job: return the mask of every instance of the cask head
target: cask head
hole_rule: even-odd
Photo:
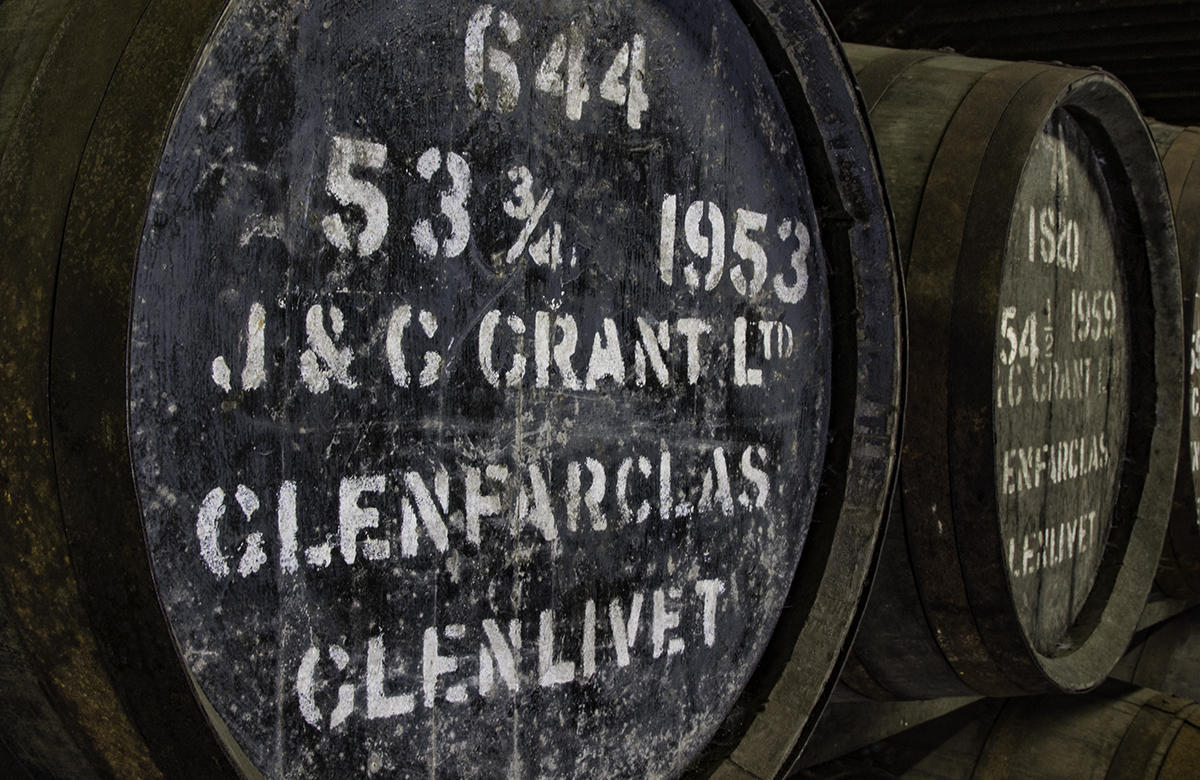
[[[1037,652],[1052,653],[1086,602],[1104,552],[1116,499],[1116,486],[1128,422],[1129,302],[1123,276],[1123,254],[1132,251],[1113,203],[1111,175],[1085,131],[1066,109],[1056,109],[1036,137],[1025,165],[1014,206],[999,291],[995,370],[995,451],[998,511],[1014,596],[1023,628]]]
[[[701,753],[761,668],[819,514],[830,519],[813,571],[840,545],[856,547],[837,627],[813,646],[837,648],[853,619],[891,479],[899,411],[899,314],[891,239],[880,193],[844,204],[819,122],[799,127],[754,34],[724,2],[654,4],[628,1],[592,6],[514,2],[432,8],[420,3],[239,3],[230,7],[196,64],[156,166],[136,260],[128,348],[128,408],[133,471],[159,597],[189,672],[236,743],[267,776],[353,774],[678,775]],[[857,266],[871,265],[873,308],[856,322]],[[835,533],[852,457],[854,527]],[[814,703],[829,683],[835,648],[806,684]],[[809,8],[806,33],[833,46]]]

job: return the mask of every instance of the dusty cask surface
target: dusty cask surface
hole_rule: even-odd
[[[147,536],[162,599],[193,674],[257,765],[281,777],[369,771],[490,777],[498,768],[559,776],[678,772],[722,720],[760,657],[796,567],[823,462],[829,399],[829,309],[817,225],[799,150],[752,42],[730,14],[710,5],[674,16],[641,3],[610,3],[601,14],[520,5],[436,11],[370,3],[351,12],[247,2],[234,8],[197,69],[159,166],[135,279],[130,359],[130,422]],[[764,104],[766,120],[730,133],[745,104]],[[712,44],[723,66],[717,78],[702,77]]]
[[[0,324],[0,391],[8,401],[0,413],[0,460],[5,480],[0,515],[4,544],[0,548],[5,627],[0,639],[6,659],[2,730],[24,770],[35,777],[212,777],[226,763],[222,752],[191,705],[191,693],[155,598],[136,514],[120,521],[115,504],[100,499],[107,512],[86,512],[87,521],[98,527],[94,538],[80,540],[64,509],[73,493],[64,487],[56,459],[78,449],[55,439],[55,414],[50,405],[50,347],[58,278],[68,212],[79,191],[73,188],[104,98],[128,76],[131,64],[123,57],[140,28],[158,44],[185,53],[184,71],[213,19],[211,6],[200,3],[173,10],[166,30],[143,3],[18,3],[4,4],[5,35],[19,42],[6,51],[0,110],[5,138],[0,168],[0,254],[4,259],[0,295],[6,313]],[[127,450],[116,432],[125,416],[119,411],[103,420],[104,462],[124,462]],[[85,378],[93,393],[122,371],[104,371],[97,360],[73,361],[70,371]],[[154,63],[154,75],[168,77],[168,88],[146,91],[173,103],[178,83],[170,87],[171,59],[163,56]],[[119,166],[106,182],[108,199],[133,176],[129,166]],[[93,571],[103,571],[108,584],[86,576]]]
[[[902,388],[902,315],[893,236],[864,119],[834,38],[811,5],[481,3],[429,8],[422,4],[246,2],[178,7],[153,1],[124,40],[105,45],[115,67],[73,119],[75,155],[36,187],[57,199],[56,223],[30,234],[4,288],[19,315],[21,359],[50,371],[16,381],[29,422],[4,456],[31,466],[11,494],[23,515],[5,515],[79,590],[70,623],[52,631],[37,624],[39,572],[13,550],[5,590],[71,733],[82,735],[89,758],[113,775],[323,777],[338,773],[449,776],[781,776],[799,749],[837,674],[875,556],[896,467]],[[60,668],[45,649],[80,624],[87,656]],[[85,699],[114,724],[114,739],[72,704]],[[33,162],[6,170],[34,180]]]
[[[1200,622],[1196,610],[1192,609],[1136,636],[1118,668],[1114,670],[1112,677],[1192,700],[1200,699],[1200,687],[1197,683],[1196,660],[1200,646]]]

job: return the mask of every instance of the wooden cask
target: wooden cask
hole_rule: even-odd
[[[987,699],[894,736],[837,760],[798,773],[803,780],[829,780],[872,771],[904,780],[1034,780],[1100,778],[1107,780],[1182,780],[1195,777],[1197,756],[1200,751],[1200,706],[1193,701],[1150,690],[1113,682],[1088,695],[1022,697],[1006,700]]]
[[[155,0],[87,6],[113,30],[99,36],[94,18],[69,17],[31,87],[0,167],[4,318],[0,352],[6,478],[0,580],[22,650],[70,737],[102,777],[556,776],[781,777],[797,754],[837,676],[877,553],[898,459],[903,380],[903,316],[895,242],[864,113],[834,37],[813,5],[498,2],[458,4]]]
[[[892,519],[873,595],[844,678],[857,691],[878,697],[923,698],[980,693],[996,696],[1091,688],[1103,680],[1129,641],[1151,584],[1167,515],[1176,457],[1182,380],[1179,274],[1168,197],[1152,140],[1130,95],[1106,73],[1040,64],[976,60],[951,54],[846,45],[868,105],[895,214],[905,273],[911,343],[906,435],[901,471],[903,496]]]
[[[1186,376],[1184,414],[1173,504],[1156,582],[1161,591],[1175,599],[1200,599],[1200,491],[1196,488],[1200,475],[1200,373],[1200,329],[1196,320],[1196,296],[1200,278],[1200,167],[1192,174],[1194,163],[1200,153],[1200,130],[1149,122],[1160,154],[1170,193],[1178,244],[1183,304]]]
[[[57,45],[55,38],[66,17],[78,8],[77,0],[11,0],[0,5],[0,156],[38,70],[48,50]]]

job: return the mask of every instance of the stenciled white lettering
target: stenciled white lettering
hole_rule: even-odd
[[[453,706],[470,703],[473,691],[483,699],[494,699],[501,687],[514,695],[527,686],[551,688],[567,685],[592,685],[601,664],[612,664],[618,669],[686,653],[689,647],[715,648],[718,641],[719,615],[727,583],[720,579],[698,579],[689,588],[673,585],[653,589],[649,631],[640,632],[645,592],[632,593],[627,611],[618,597],[610,601],[607,620],[598,620],[595,600],[588,599],[580,609],[536,609],[537,639],[534,664],[523,653],[522,633],[527,622],[518,617],[508,620],[506,633],[496,618],[485,618],[477,625],[455,624],[423,627],[409,651],[419,655],[419,686],[406,690],[399,684],[405,666],[386,645],[383,634],[368,638],[362,658],[337,645],[308,647],[296,668],[296,697],[302,717],[313,729],[337,729],[356,713],[371,721],[412,715],[419,699],[423,709],[433,709],[443,701]],[[359,703],[359,689],[365,689],[365,706]],[[580,637],[574,644],[559,637]],[[326,718],[327,698],[333,699]]]
[[[265,496],[278,495],[274,527],[253,528],[261,502],[258,494],[244,484],[236,488],[236,502],[241,509],[240,542],[223,541],[223,527],[228,525],[225,489],[218,487],[208,492],[197,509],[195,528],[200,558],[213,576],[221,580],[233,574],[227,547],[245,546],[236,569],[241,578],[253,577],[268,561],[266,533],[278,532],[278,563],[282,573],[297,574],[303,561],[319,570],[331,565],[335,548],[341,561],[350,566],[449,554],[455,545],[478,549],[487,544],[484,529],[512,537],[529,533],[559,554],[557,542],[563,533],[612,533],[659,518],[662,522],[700,514],[732,516],[738,504],[747,512],[767,512],[773,481],[771,456],[764,445],[745,446],[730,465],[728,453],[719,445],[700,455],[691,472],[700,485],[677,485],[670,448],[660,441],[654,457],[636,452],[606,464],[588,455],[575,460],[533,456],[522,463],[467,464],[452,472],[440,463],[430,473],[403,469],[393,481],[381,474],[343,477],[339,482],[335,533],[302,549],[300,536],[313,520],[300,524],[300,485],[289,479]],[[1038,486],[1045,473],[1055,482],[1092,472],[1109,461],[1103,442],[1073,442],[1048,460],[1045,453],[1057,453],[1058,449],[1013,450],[1005,459],[1005,488],[1009,493]],[[1067,457],[1061,466],[1053,457]]]
[[[1056,485],[1102,471],[1110,465],[1110,453],[1105,433],[1095,435],[1087,435],[1049,444],[1014,448],[1004,451],[1001,457],[1001,492],[1009,495],[1040,488],[1046,483]]]
[[[1098,512],[1091,511],[1032,534],[1028,533],[1010,536],[1008,542],[1008,563],[1010,571],[1014,578],[1023,578],[1072,560],[1096,546],[1098,529]]]

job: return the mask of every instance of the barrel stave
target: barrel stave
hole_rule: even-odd
[[[910,560],[901,501],[898,496],[893,503],[879,564],[872,586],[868,612],[859,628],[847,670],[857,663],[866,680],[843,671],[843,678],[856,690],[874,698],[894,698],[910,700],[974,695],[975,691],[965,684],[945,658],[928,624]]]
[[[129,650],[110,644],[121,623],[98,622],[89,612],[95,605],[95,586],[79,573],[89,551],[71,553],[71,534],[62,522],[61,481],[55,468],[49,381],[49,359],[55,289],[64,227],[80,160],[113,72],[146,4],[80,4],[55,34],[13,126],[2,165],[5,273],[2,282],[10,316],[5,318],[5,363],[15,368],[4,374],[5,394],[13,403],[5,409],[7,435],[3,443],[10,502],[3,518],[10,543],[3,546],[6,595],[14,622],[43,687],[65,728],[95,769],[78,768],[85,776],[94,770],[113,777],[152,778],[160,772],[135,720],[120,685],[131,664]],[[69,762],[76,751],[68,744],[55,757]],[[157,711],[149,716],[150,727],[171,720]],[[22,756],[34,772],[41,771],[41,758]],[[188,725],[202,736],[208,728],[195,719]],[[153,589],[142,592],[144,605],[153,605]],[[171,652],[169,637],[161,637],[160,646]],[[134,566],[149,573],[140,559]],[[188,742],[176,734],[172,741]]]

